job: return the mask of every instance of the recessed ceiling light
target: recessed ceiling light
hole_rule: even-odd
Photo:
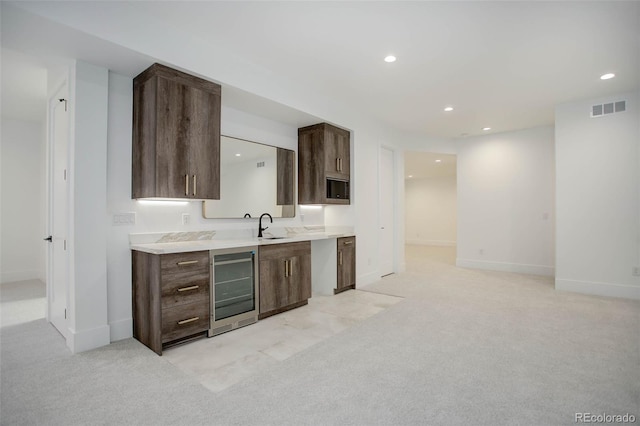
[[[443,161],[440,159],[436,159],[435,161],[436,163],[440,163]]]
[[[615,77],[615,74],[613,73],[608,73],[603,75],[599,78],[602,80],[607,80]]]
[[[492,130],[491,129],[491,127],[485,127],[481,129],[484,131]]]
[[[389,55],[384,58],[384,60],[385,62],[390,63],[395,62],[397,58],[396,57],[392,55]]]
[[[447,112],[453,111],[454,108],[450,106],[446,107],[445,106],[444,111]]]
[[[412,175],[408,175],[408,178],[412,178],[414,176]]]
[[[240,153],[236,153],[235,155],[236,157],[240,157],[242,155]]]

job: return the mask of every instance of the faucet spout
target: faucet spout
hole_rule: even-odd
[[[270,218],[271,223],[273,223],[273,219],[271,215],[268,213],[264,213],[260,216],[259,221],[259,225],[258,238],[262,238],[263,236],[262,231],[263,231],[269,228],[267,227],[262,228],[262,220],[264,216],[268,216],[269,220]]]

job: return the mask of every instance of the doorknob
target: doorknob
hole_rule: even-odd
[[[43,239],[45,241],[52,242],[52,236],[49,236]]]

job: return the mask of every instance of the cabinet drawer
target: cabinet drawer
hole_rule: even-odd
[[[165,309],[180,305],[202,301],[208,301],[210,297],[209,289],[210,285],[208,273],[206,278],[201,277],[201,278],[184,282],[184,280],[173,281],[168,283],[163,283],[162,288],[161,301],[162,309]]]
[[[161,255],[161,271],[163,280],[163,284],[179,280],[187,280],[193,278],[201,277],[209,274],[209,251],[198,251],[196,252],[178,253]]]
[[[341,237],[337,239],[338,247],[338,249],[343,248],[354,248],[355,246],[355,236],[351,236],[353,237]]]
[[[208,300],[210,283],[209,256],[209,251],[202,251],[198,252],[170,254],[161,256],[161,307],[164,309],[185,304]]]
[[[210,325],[210,304],[208,299],[203,301],[187,304],[165,309],[162,312],[162,342],[164,343],[202,332],[208,330]]]
[[[186,278],[197,276],[201,274],[209,274],[209,253],[206,249],[202,251],[195,251],[187,253],[181,253],[165,254],[161,255],[160,266],[162,273],[162,278],[168,280]]]

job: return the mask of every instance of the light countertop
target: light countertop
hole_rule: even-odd
[[[206,250],[211,250],[233,248],[287,243],[355,236],[353,232],[314,232],[312,233],[303,233],[293,236],[274,239],[268,237],[262,238],[213,239],[201,240],[146,243],[139,243],[130,245],[131,250],[135,250],[152,254],[165,254]]]

